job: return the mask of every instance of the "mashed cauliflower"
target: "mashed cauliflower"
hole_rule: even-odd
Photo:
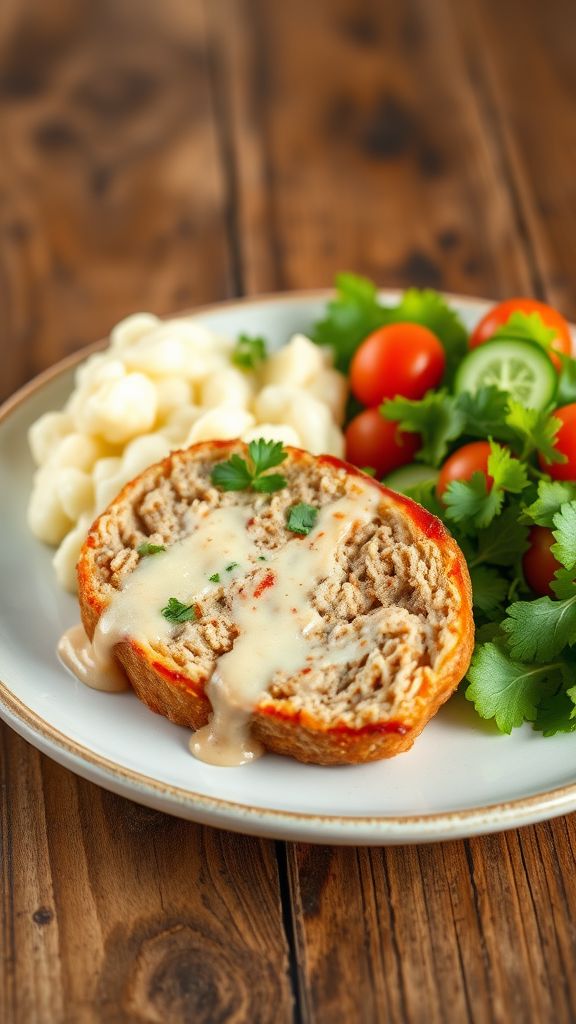
[[[269,356],[256,371],[239,369],[231,359],[236,342],[212,332],[189,317],[163,321],[148,313],[138,313],[120,322],[111,332],[109,348],[88,358],[77,370],[74,390],[63,410],[45,413],[30,429],[29,442],[37,468],[28,509],[28,523],[36,538],[57,547],[53,562],[60,585],[75,590],[75,565],[89,526],[128,481],[173,450],[205,440],[241,437],[245,442],[260,437],[304,448],[315,454],[327,453],[342,457],[344,445],[341,428],[348,387],[344,376],[331,366],[329,353],[297,334],[284,347]]]

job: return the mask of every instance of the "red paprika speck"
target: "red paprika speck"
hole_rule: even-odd
[[[257,585],[254,591],[254,597],[256,598],[260,597],[265,590],[273,586],[276,581],[274,573],[269,570]]]

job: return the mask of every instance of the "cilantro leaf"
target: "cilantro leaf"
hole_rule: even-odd
[[[237,568],[240,564],[237,562],[230,562],[225,568],[226,571],[229,572],[233,571],[233,569]]]
[[[219,583],[220,581],[220,573],[216,572],[209,577],[209,581],[215,583]]]
[[[287,453],[283,448],[282,442],[267,441],[262,438],[260,438],[249,443],[249,453],[254,465],[254,473],[258,476],[267,470],[281,464],[287,457]]]
[[[477,533],[477,551],[471,562],[471,566],[487,563],[498,566],[513,566],[528,547],[528,527],[518,522],[520,507],[518,503],[514,503],[505,509],[500,516],[496,519],[486,528]]]
[[[267,345],[266,341],[263,337],[241,334],[231,355],[232,363],[238,367],[245,370],[251,370],[259,367],[266,358],[267,354]]]
[[[556,351],[555,356],[561,361],[561,369],[558,380],[558,388],[556,398],[557,407],[572,403],[576,401],[576,359]]]
[[[486,477],[483,472],[475,471],[469,481],[452,481],[443,494],[443,500],[446,507],[446,514],[447,518],[461,524],[478,528],[487,527],[501,510],[504,499],[504,494],[502,490],[495,487],[489,490]]]
[[[186,605],[175,598],[169,598],[166,606],[161,610],[161,614],[170,622],[176,624],[181,624],[190,621],[195,621],[197,616],[193,605]]]
[[[211,471],[211,480],[214,485],[225,491],[242,491],[251,488],[258,493],[271,493],[286,487],[286,478],[279,474],[262,475],[269,469],[282,463],[287,457],[281,442],[267,441],[261,438],[250,443],[248,447],[251,466],[235,452],[229,460],[216,464]]]
[[[233,454],[228,461],[219,463],[214,466],[211,473],[211,481],[215,486],[224,491],[240,491],[248,489],[252,483],[253,476],[245,460],[241,458],[238,454]]]
[[[576,718],[574,717],[575,705],[571,694],[575,688],[571,690],[561,689],[553,695],[544,698],[538,709],[533,728],[541,733],[546,737],[552,736],[560,732],[568,733],[576,731]]]
[[[450,379],[454,371],[466,353],[468,340],[467,332],[458,316],[438,292],[428,289],[411,288],[404,292],[399,304],[388,312],[388,322],[411,322],[421,324],[433,332],[441,342],[446,352],[446,377]]]
[[[502,624],[502,630],[507,636],[512,657],[527,661],[545,662],[556,657],[567,644],[573,643],[576,639],[576,593],[562,600],[553,600],[547,596],[536,600],[516,602],[509,606],[506,617]]]
[[[528,485],[527,470],[525,465],[510,454],[509,450],[490,440],[490,453],[487,466],[489,475],[493,480],[493,487],[513,493],[520,493]]]
[[[328,345],[333,349],[335,366],[343,372],[347,371],[352,357],[360,343],[378,327],[386,323],[387,311],[379,304],[376,286],[365,278],[348,273],[343,273],[336,276],[337,297],[328,303],[326,316],[314,325],[311,334],[312,340],[320,345]]]
[[[253,481],[252,486],[254,491],[267,494],[275,492],[284,488],[287,482],[285,477],[279,474],[267,474],[267,475],[256,477]]]
[[[154,555],[165,551],[166,547],[163,545],[158,545],[148,542],[142,542],[137,549],[137,553],[142,557]]]
[[[502,607],[508,591],[508,580],[502,577],[497,569],[482,565],[470,568],[470,573],[473,595],[473,605],[481,612],[487,615],[491,615]]]
[[[511,340],[531,341],[539,345],[547,351],[550,349],[551,343],[557,335],[557,330],[546,325],[538,312],[527,313],[517,310],[511,314],[508,320],[497,329],[490,340],[502,339]]]
[[[538,484],[538,495],[535,501],[524,509],[524,515],[537,525],[550,527],[554,526],[554,517],[564,503],[576,500],[576,484],[566,481],[549,481],[541,480]]]
[[[523,444],[522,458],[525,458],[535,450],[542,454],[547,462],[566,462],[567,458],[554,447],[555,439],[562,424],[560,420],[544,411],[526,408],[510,397],[506,422],[513,430]]]
[[[287,523],[287,528],[293,532],[303,535],[307,535],[315,525],[318,517],[318,509],[305,503],[300,502],[290,508]]]
[[[576,500],[562,505],[560,511],[553,516],[553,524],[555,528],[552,532],[556,542],[550,549],[552,555],[567,569],[572,569],[576,564]]]
[[[490,437],[503,441],[511,441],[514,437],[512,430],[506,425],[505,421],[508,405],[509,395],[494,385],[480,387],[476,392],[462,392],[457,399],[459,409],[465,417],[465,424],[463,432],[467,435],[483,439]]]
[[[457,400],[444,390],[430,391],[420,400],[412,400],[400,397],[384,402],[380,407],[381,414],[388,420],[397,421],[400,430],[419,433],[422,438],[422,446],[416,456],[417,460],[437,466],[442,462],[448,451],[448,443],[461,435],[465,425],[465,415],[459,410]]]
[[[538,704],[558,686],[562,665],[558,663],[551,663],[538,666],[523,664],[510,657],[498,642],[488,642],[476,648],[467,676],[469,683],[464,696],[474,704],[479,715],[486,719],[494,718],[499,731],[509,734],[513,728],[520,726],[524,720],[533,721],[536,716]]]
[[[569,570],[564,568],[557,570],[550,585],[556,597],[560,600],[564,600],[573,597],[576,593],[576,567]]]

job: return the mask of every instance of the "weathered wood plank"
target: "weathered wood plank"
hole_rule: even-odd
[[[217,137],[201,0],[185,5],[176,0],[158,6],[152,0],[70,4],[63,1],[48,5],[29,0],[14,7],[0,39],[0,120],[4,139],[0,169],[0,287],[3,301],[2,342],[13,355],[2,375],[1,388],[4,397],[23,379],[60,356],[104,335],[119,318],[142,307],[165,313],[228,295],[232,286],[232,265],[227,244],[227,178]]]

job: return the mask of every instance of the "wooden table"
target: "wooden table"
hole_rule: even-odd
[[[144,307],[162,314],[236,294],[328,285],[339,268],[366,272],[383,285],[425,285],[497,298],[520,293],[547,298],[575,318],[576,153],[576,11],[572,0],[315,0],[5,0],[0,10],[0,264],[2,392],[8,394],[42,368],[105,333],[123,315]],[[440,1022],[573,1022],[576,1018],[575,924],[574,817],[495,836],[430,846],[382,849],[338,849],[260,841],[181,822],[111,795],[65,771],[1,727],[2,882],[0,1018],[4,1024],[115,1022]]]

